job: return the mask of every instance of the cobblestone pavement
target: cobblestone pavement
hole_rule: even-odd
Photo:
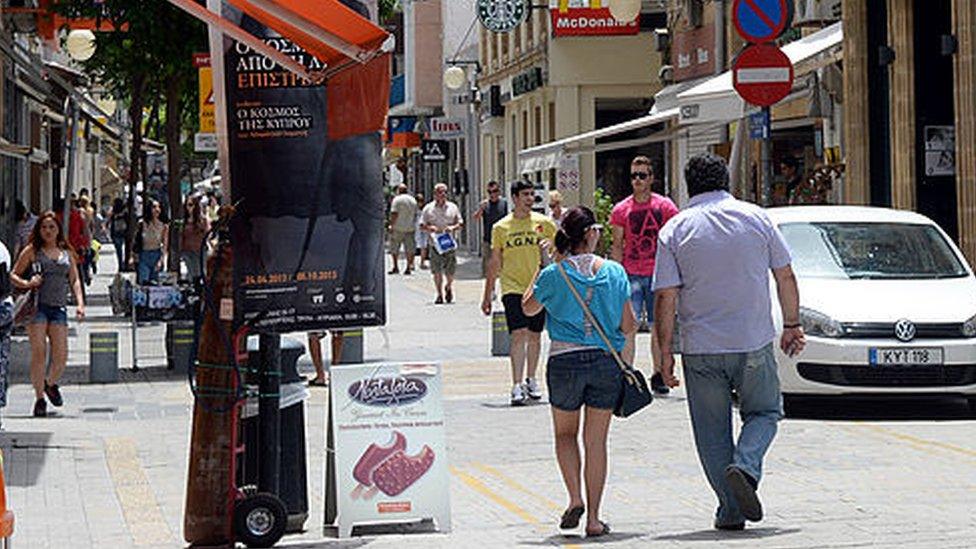
[[[853,547],[972,547],[976,528],[976,423],[961,401],[855,404],[815,403],[801,411],[808,419],[785,420],[769,455],[761,493],[768,517],[740,533],[720,533],[710,529],[714,503],[694,452],[682,389],[630,419],[613,423],[610,438],[610,471],[603,511],[614,532],[599,543],[615,547]],[[93,318],[74,328],[68,380],[63,390],[66,405],[53,417],[40,420],[29,417],[33,395],[22,374],[16,374],[0,435],[10,508],[17,514],[15,542],[18,547],[180,547],[191,397],[185,380],[165,370],[161,326],[141,327],[138,348],[142,370],[133,374],[124,358],[121,383],[106,385],[87,384],[87,334],[93,328],[120,330],[120,356],[128,356],[127,325],[111,318],[104,305],[90,308]],[[285,537],[283,545],[298,547],[438,547],[583,546],[598,542],[560,534],[554,526],[566,502],[553,454],[548,407],[541,404],[515,410],[507,406],[508,361],[489,357],[489,321],[477,311],[481,286],[472,273],[477,261],[465,263],[455,305],[434,307],[427,273],[389,278],[390,323],[385,329],[367,329],[367,360],[437,360],[444,363],[453,524],[449,534],[375,536],[338,541],[322,537],[326,390],[314,388],[306,407],[310,511],[304,534]],[[101,275],[93,287],[96,298],[109,279]],[[103,271],[115,270],[103,260]],[[640,338],[646,356],[647,338]]]

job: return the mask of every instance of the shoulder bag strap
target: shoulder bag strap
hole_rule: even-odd
[[[561,262],[556,262],[556,267],[569,287],[570,291],[582,308],[585,316],[603,340],[619,367],[626,373],[628,372],[627,366],[609,339],[601,325],[595,317],[587,304],[573,284]]]

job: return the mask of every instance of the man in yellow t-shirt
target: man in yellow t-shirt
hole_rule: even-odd
[[[502,301],[505,311],[508,330],[511,336],[510,356],[513,384],[510,403],[514,406],[524,405],[529,398],[536,400],[541,399],[542,394],[535,376],[539,358],[542,332],[545,324],[545,313],[530,317],[524,314],[521,303],[523,293],[531,283],[542,261],[542,254],[539,244],[541,239],[552,240],[557,232],[552,218],[531,211],[535,199],[533,185],[524,179],[511,184],[513,211],[493,225],[491,241],[492,255],[485,283],[482,310],[485,315],[490,315],[492,308],[492,295],[497,277],[501,279]]]

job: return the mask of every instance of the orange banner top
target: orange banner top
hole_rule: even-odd
[[[336,0],[229,0],[233,5],[268,27],[272,28],[326,64],[335,65],[350,59],[365,62],[374,56],[389,35],[386,31]]]

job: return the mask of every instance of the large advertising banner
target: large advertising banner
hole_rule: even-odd
[[[551,18],[552,32],[554,37],[578,36],[636,35],[640,32],[638,18],[631,21],[619,21],[611,14],[608,0],[549,0]]]
[[[333,430],[335,449],[335,472],[334,485],[337,492],[339,537],[349,537],[353,525],[413,522],[432,519],[437,529],[443,532],[450,531],[449,477],[444,429],[441,367],[435,364],[373,364],[331,368],[332,400],[331,426]]]
[[[256,331],[278,332],[385,324],[383,253],[384,204],[380,132],[389,92],[389,57],[381,56],[363,65],[356,64],[315,86],[241,43],[228,38],[224,42],[224,69],[232,198],[237,210],[231,226],[234,249],[235,324],[247,323]],[[224,2],[223,15],[312,70],[325,69],[315,57]]]

